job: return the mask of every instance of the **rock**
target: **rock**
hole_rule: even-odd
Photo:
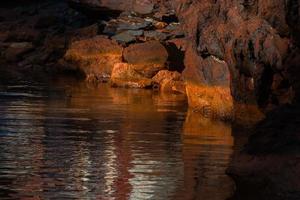
[[[153,84],[152,80],[145,77],[139,73],[135,71],[135,70],[130,64],[126,63],[116,63],[114,66],[112,73],[110,82],[113,87],[119,87],[138,88],[151,88]]]
[[[167,34],[160,31],[156,31],[157,30],[153,31],[146,31],[144,32],[144,36],[146,41],[153,40],[163,41],[167,40],[168,36]]]
[[[143,30],[127,30],[129,31],[125,31],[116,35],[112,37],[112,39],[118,41],[120,43],[125,44],[130,43],[136,41],[136,37],[143,35]]]
[[[150,0],[135,0],[133,6],[133,11],[134,11],[140,14],[148,14],[152,13],[153,9],[154,9],[154,5],[152,1]]]
[[[182,81],[182,78],[181,74],[175,71],[162,70],[160,71],[151,79],[157,83],[161,83],[164,79],[165,80]]]
[[[5,53],[5,57],[7,61],[18,61],[21,57],[21,56],[30,51],[33,50],[34,47],[32,43],[26,42],[22,42],[20,43],[11,43],[8,48],[7,48]]]
[[[299,105],[291,106],[292,105],[287,105],[280,108],[276,108],[268,113],[265,119],[257,124],[255,127],[250,130],[250,136],[246,144],[242,149],[242,151],[235,151],[227,173],[238,183],[235,196],[238,199],[265,199],[266,196],[276,200],[287,199],[300,199],[299,170],[299,147],[300,143],[299,130],[299,119],[300,110]],[[233,134],[238,135],[244,135],[245,131],[236,130]]]
[[[157,29],[162,29],[168,26],[168,24],[164,22],[156,22],[155,24],[154,22],[154,27]]]
[[[92,25],[85,27],[77,29],[71,32],[69,38],[70,41],[73,42],[77,40],[88,38],[91,38],[97,36],[98,32],[98,24],[92,24]]]
[[[163,71],[159,71],[152,79],[154,82],[159,84],[159,87],[160,91],[165,92],[176,92],[180,93],[185,94],[185,85],[182,79],[182,78],[181,74],[175,71],[161,70]]]
[[[15,28],[15,30],[9,32],[9,34],[6,39],[5,41],[10,42],[38,42],[42,36],[41,32],[35,29],[33,29],[29,27],[17,27],[19,28]]]
[[[220,60],[224,61],[230,69],[231,85],[233,98],[241,104],[249,104],[258,106],[264,112],[268,112],[269,108],[278,106],[297,98],[297,89],[300,81],[294,81],[299,72],[288,73],[283,76],[283,82],[287,83],[284,88],[285,92],[272,88],[272,82],[277,80],[273,78],[275,73],[286,71],[295,57],[300,57],[299,46],[299,19],[297,3],[290,1],[288,4],[285,0],[273,1],[254,1],[248,2],[244,1],[218,2],[205,1],[204,3],[196,0],[188,1],[178,0],[175,7],[182,8],[177,10],[177,15],[185,33],[189,39],[189,43],[191,50],[186,51],[186,59],[190,56],[192,50],[194,55],[192,60],[202,60],[210,56],[214,56]],[[192,61],[186,60],[185,68],[202,68],[202,65],[195,66]],[[286,99],[286,95],[292,92],[288,92],[292,89],[296,95],[288,95],[291,99]],[[201,74],[202,69],[194,70]],[[226,16],[221,13],[227,13]]]
[[[151,22],[144,20],[143,18],[137,17],[127,16],[129,17],[125,17],[118,19],[117,26],[117,31],[128,30],[133,30],[144,29],[152,24],[151,23]]]
[[[115,13],[112,11],[131,11],[129,10],[136,12],[140,14],[149,14],[153,12],[154,6],[153,2],[150,0],[112,0],[114,1],[108,0],[101,0],[103,1],[95,0],[80,0],[82,1],[74,0],[69,0],[69,1],[73,7],[88,14],[87,12],[101,12],[107,15],[111,15]]]
[[[142,18],[129,15],[130,16],[122,16],[116,19],[113,19],[107,22],[105,27],[104,28],[103,33],[108,35],[111,36],[121,33],[128,30],[133,31],[137,31],[140,29],[145,29],[151,25],[153,23],[149,21]]]
[[[146,77],[148,78],[152,78],[157,72],[165,68],[168,57],[168,53],[164,46],[159,42],[157,41],[150,41],[145,43],[129,45],[131,46],[125,48],[123,55],[125,61],[132,65],[133,68],[138,72],[142,74]]]
[[[70,47],[67,51],[64,57],[64,61],[70,69],[77,69],[82,71],[88,76],[93,75],[99,79],[110,77],[114,64],[122,61],[122,48],[115,42],[100,36],[92,38],[78,41],[72,43]]]
[[[230,74],[229,69],[226,63],[216,58],[211,56],[205,59],[194,57],[193,52],[188,50],[189,55],[184,62],[190,67],[184,70],[183,74],[185,78],[187,95],[188,97],[189,106],[198,112],[202,113],[205,117],[226,120],[232,120],[234,115],[233,114],[233,99],[231,94],[230,83]]]

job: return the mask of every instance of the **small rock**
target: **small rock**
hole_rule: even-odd
[[[168,37],[169,36],[165,33],[164,33],[157,31],[145,31],[144,33],[145,39],[146,41],[151,40],[165,41]]]
[[[180,93],[185,94],[185,85],[182,79],[181,74],[175,71],[161,70],[163,71],[159,71],[152,79],[154,82],[159,84],[159,87],[160,91],[167,92],[176,92]]]
[[[143,35],[143,30],[127,30],[129,31],[125,31],[114,36],[111,38],[119,42],[120,43],[126,43],[124,44],[130,43],[136,41],[136,37],[139,36]]]
[[[169,80],[178,81],[182,80],[181,74],[180,73],[175,71],[162,70],[158,72],[152,79],[154,81],[158,83],[160,83],[164,80]]]
[[[111,86],[114,87],[118,87],[137,88],[151,88],[153,84],[152,80],[145,77],[139,73],[135,71],[133,67],[130,64],[126,63],[116,63],[112,71],[111,78]]]
[[[154,22],[154,27],[157,29],[162,29],[168,26],[168,24],[164,22],[156,22],[155,24]]]
[[[152,24],[150,23],[152,22],[147,21],[142,18],[136,17],[129,17],[125,18],[119,19],[117,29],[118,31],[125,30],[133,30],[144,29]]]

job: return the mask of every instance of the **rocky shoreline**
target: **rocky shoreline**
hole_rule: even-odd
[[[237,146],[247,145],[235,151],[232,163],[228,171],[238,185],[235,199],[253,199],[252,193],[259,190],[260,194],[256,194],[257,199],[299,199],[299,166],[298,162],[299,148],[299,111],[300,83],[299,79],[300,69],[299,30],[300,16],[300,1],[236,1],[232,0],[218,1],[155,0],[101,1],[68,0],[70,1],[46,0],[24,5],[20,2],[14,1],[0,8],[0,83],[12,82],[16,80],[37,80],[42,81],[61,75],[74,75],[92,85],[108,82],[114,87],[119,87],[149,89],[186,95],[189,106],[192,110],[210,118],[233,121],[240,126],[252,125],[261,122],[249,131],[249,142],[244,130],[235,130]]]

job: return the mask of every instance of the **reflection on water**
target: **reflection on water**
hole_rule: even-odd
[[[225,199],[231,195],[233,186],[231,180],[224,174],[230,157],[233,141],[230,127],[221,123],[213,123],[205,119],[201,119],[196,113],[190,112],[186,113],[185,97],[174,95],[158,95],[149,91],[141,90],[112,89],[104,85],[96,89],[87,88],[81,85],[69,83],[62,86],[29,86],[23,85],[2,87],[0,93],[0,199],[135,199],[152,199],[156,200],[179,199]]]

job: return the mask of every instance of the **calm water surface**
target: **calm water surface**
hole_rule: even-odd
[[[218,122],[212,122],[199,116],[195,113],[187,110],[185,100],[182,96],[174,95],[162,95],[142,90],[112,89],[105,85],[95,88],[88,88],[81,84],[69,83],[48,86],[44,85],[30,86],[26,84],[4,86],[0,86],[0,199],[124,199],[183,200],[188,199],[223,200],[231,196],[234,186],[231,180],[225,174],[232,151],[233,139],[231,135],[231,126]]]

